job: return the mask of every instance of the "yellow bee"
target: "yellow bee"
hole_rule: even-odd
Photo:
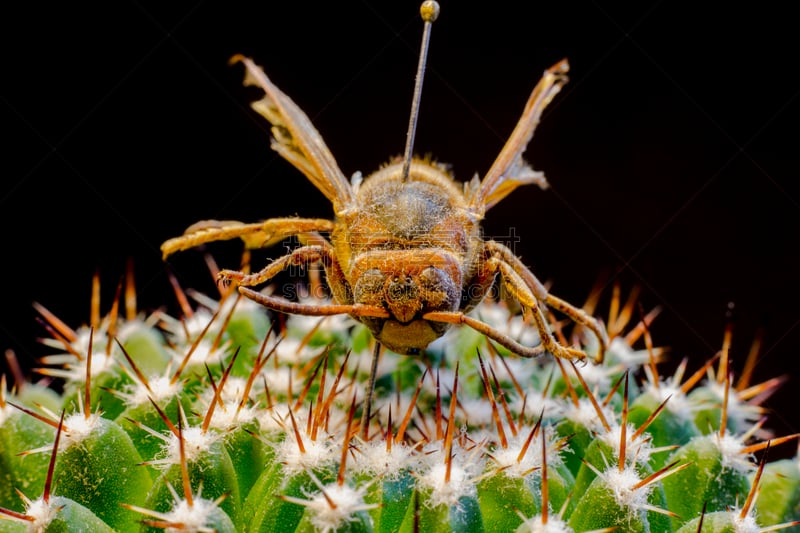
[[[410,156],[414,128],[410,126],[405,158],[390,163],[362,180],[358,174],[348,181],[310,119],[277,87],[251,59],[236,55],[231,61],[245,65],[245,85],[255,85],[264,91],[264,97],[251,105],[272,124],[272,148],[299,170],[332,202],[335,220],[289,217],[248,224],[232,221],[203,221],[189,227],[184,235],[165,242],[161,247],[165,258],[175,252],[213,241],[241,238],[249,248],[267,247],[295,235],[303,244],[254,274],[230,270],[220,271],[220,281],[235,282],[241,294],[278,312],[318,316],[347,314],[366,325],[380,344],[400,354],[417,354],[455,324],[466,324],[521,357],[533,357],[547,352],[559,358],[584,359],[588,356],[582,348],[561,345],[549,329],[544,310],[545,306],[558,311],[592,331],[599,341],[592,359],[601,363],[608,341],[601,323],[580,309],[549,293],[538,279],[506,245],[482,238],[481,223],[487,211],[522,184],[547,185],[543,175],[533,169],[521,158],[547,105],[567,81],[568,63],[564,59],[546,70],[531,94],[518,123],[493,165],[482,178],[458,184],[443,165]],[[484,298],[499,274],[506,293],[516,301],[538,330],[542,342],[529,347],[467,313]],[[322,264],[332,297],[331,304],[302,303],[252,290],[291,266]],[[415,94],[417,99],[425,63],[421,58]],[[422,9],[428,32],[434,15]]]

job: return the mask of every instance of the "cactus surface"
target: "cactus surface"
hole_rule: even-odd
[[[653,346],[648,327],[654,312],[635,323],[632,302],[621,306],[618,295],[606,319],[611,345],[601,366],[551,358],[520,359],[468,328],[454,328],[419,358],[381,351],[371,420],[361,417],[374,344],[365,327],[345,317],[276,316],[233,291],[222,291],[218,300],[196,294],[193,305],[180,288],[182,316],[135,311],[135,301],[115,301],[109,314],[73,330],[40,306],[53,352],[41,370],[54,385],[19,380],[12,388],[4,376],[0,394],[0,531],[292,531],[657,532],[757,532],[779,527],[800,532],[800,458],[765,462],[764,449],[795,438],[768,434],[759,404],[780,382],[736,383],[727,368],[727,347],[687,377],[685,361],[671,377],[657,372],[666,351]],[[486,300],[474,313],[529,345],[537,343],[536,330],[500,303]],[[576,329],[567,336],[555,321],[550,325],[566,344],[582,342],[591,354],[591,337]]]

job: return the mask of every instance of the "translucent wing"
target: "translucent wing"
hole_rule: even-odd
[[[350,184],[341,171],[318,131],[314,127],[305,113],[287,96],[270,81],[261,68],[250,59],[240,55],[231,58],[231,63],[243,63],[246,68],[244,84],[256,86],[264,90],[265,95],[262,99],[252,103],[252,107],[272,124],[272,148],[302,172],[332,203],[336,213],[347,208],[353,200],[353,192]]]
[[[543,173],[535,171],[524,160],[522,156],[529,143],[540,120],[542,112],[567,81],[568,64],[566,60],[562,60],[546,71],[531,93],[522,115],[514,130],[490,169],[477,187],[473,188],[469,200],[472,208],[477,214],[482,214],[519,186],[534,183],[544,187],[548,186]]]

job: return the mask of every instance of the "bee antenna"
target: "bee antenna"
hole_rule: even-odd
[[[421,92],[428,52],[432,24],[437,18],[439,14],[440,8],[439,4],[434,0],[426,0],[421,4],[420,13],[424,23],[422,43],[416,77],[410,117],[401,176],[404,182],[408,180],[411,160],[421,96]]]

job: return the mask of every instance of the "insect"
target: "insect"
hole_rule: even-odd
[[[188,228],[185,234],[162,244],[163,257],[209,242],[241,238],[249,249],[270,246],[294,236],[302,244],[257,272],[248,274],[233,270],[221,270],[219,280],[236,284],[241,294],[278,312],[317,316],[347,314],[366,325],[378,343],[399,354],[418,354],[456,323],[471,327],[521,357],[535,357],[547,352],[558,358],[585,359],[590,356],[580,348],[561,344],[550,331],[544,309],[554,309],[594,333],[600,346],[592,358],[601,363],[608,340],[600,322],[581,309],[553,295],[507,246],[481,236],[481,222],[487,211],[521,185],[532,184],[547,185],[543,175],[533,169],[521,158],[547,105],[567,81],[568,64],[565,59],[546,70],[530,96],[520,120],[486,175],[463,184],[456,182],[444,165],[411,155],[427,39],[438,9],[434,2],[424,2],[422,12],[425,30],[405,157],[389,163],[362,180],[359,174],[348,180],[308,117],[248,57],[234,56],[230,62],[245,65],[245,85],[255,85],[264,91],[264,97],[251,105],[272,124],[272,148],[304,174],[332,204],[336,219],[276,218],[249,224],[232,221],[202,221]],[[485,297],[498,275],[508,295],[517,301],[540,335],[541,343],[529,347],[467,313]],[[332,298],[328,304],[298,302],[253,290],[292,266],[322,264]]]

